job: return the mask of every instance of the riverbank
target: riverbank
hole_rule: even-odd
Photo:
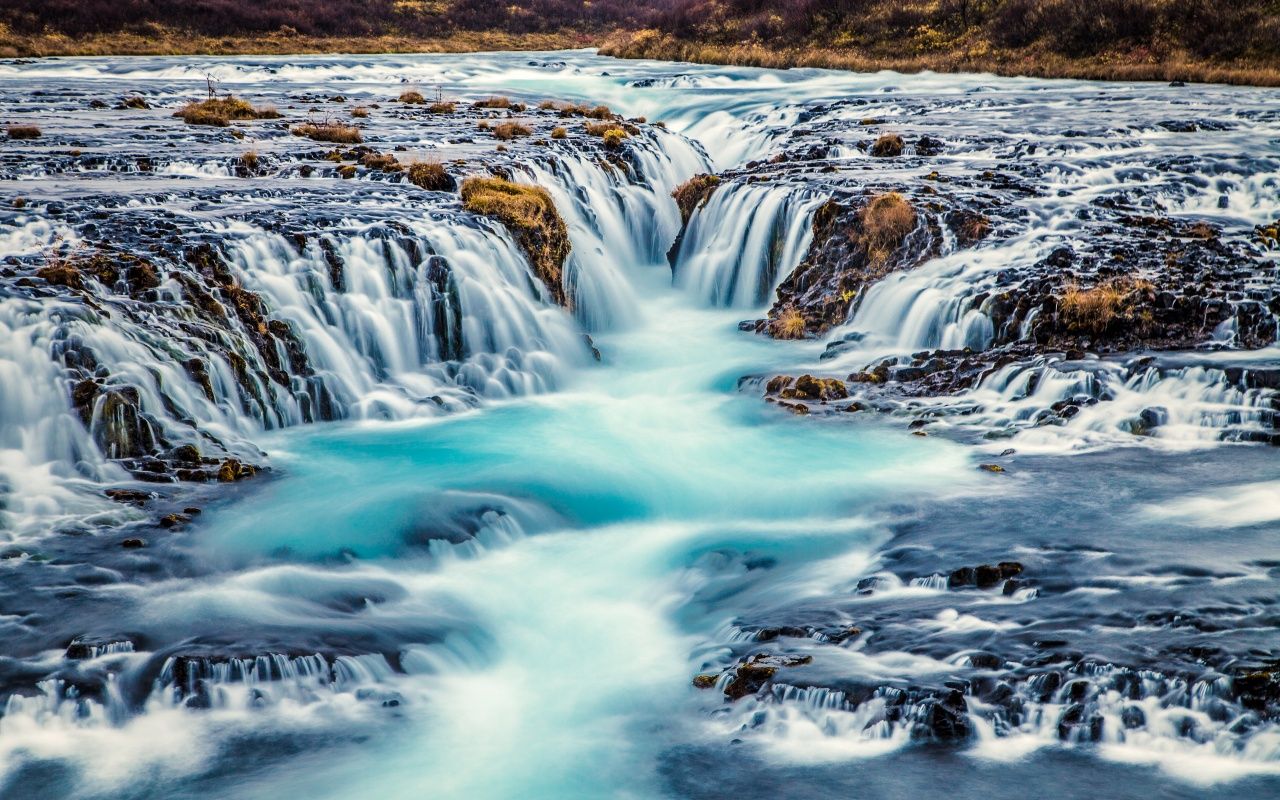
[[[55,33],[20,35],[0,29],[0,57],[108,56],[113,55],[276,55],[376,53],[450,53],[579,49],[599,45],[599,36],[568,31],[529,33],[455,31],[436,38],[392,34],[376,36],[312,36],[281,31],[252,35],[218,36],[202,35],[155,26],[146,34],[122,31],[78,36]]]
[[[773,47],[759,44],[721,45],[689,41],[651,30],[614,34],[600,47],[599,54],[619,58],[693,62],[702,64],[769,68],[773,69],[816,68],[860,72],[895,71],[905,73],[989,73],[1006,77],[1123,81],[1174,81],[1271,87],[1280,86],[1280,65],[1261,62],[1214,62],[1196,59],[1184,54],[1154,60],[1147,50],[1073,58],[1037,49],[998,49],[985,42],[974,46],[961,45],[936,52],[902,56],[877,55],[854,49],[810,46],[794,48]]]

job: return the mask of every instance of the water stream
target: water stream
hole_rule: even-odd
[[[118,197],[122,214],[169,213],[218,245],[237,278],[295,326],[316,370],[289,390],[265,383],[259,404],[239,405],[232,367],[215,369],[207,398],[165,340],[182,334],[142,317],[94,326],[25,296],[0,297],[0,465],[13,588],[5,593],[0,678],[55,672],[64,652],[47,629],[102,638],[78,673],[103,679],[102,693],[56,678],[10,696],[0,720],[0,794],[6,797],[185,797],[584,798],[909,796],[940,789],[959,798],[1016,791],[1044,797],[1271,796],[1280,789],[1280,727],[1231,703],[1219,672],[1191,680],[1200,633],[1242,659],[1280,658],[1275,630],[1280,470],[1272,449],[1218,443],[1206,430],[1260,423],[1266,393],[1228,395],[1212,367],[1128,382],[1132,403],[1013,443],[1030,454],[1003,476],[976,469],[1008,443],[914,434],[887,416],[792,417],[738,387],[741,377],[856,367],[883,353],[983,344],[992,333],[957,304],[1011,260],[1038,258],[1073,229],[1061,214],[1100,187],[1171,180],[1156,196],[1176,213],[1206,213],[1236,231],[1277,217],[1280,120],[1272,92],[1204,86],[1172,102],[1156,87],[950,76],[848,75],[621,62],[575,53],[409,57],[57,59],[0,64],[0,95],[8,106],[141,91],[157,106],[197,92],[209,73],[238,93],[287,105],[296,93],[337,94],[387,104],[404,84],[474,98],[496,93],[600,102],[668,125],[640,139],[631,177],[575,156],[520,164],[514,179],[548,187],[571,229],[572,314],[527,282],[520,252],[497,226],[464,222],[439,198],[409,200],[374,180],[308,182],[286,175],[268,189],[248,193],[224,165],[243,145],[197,144],[152,173],[58,174],[11,162],[4,192],[76,207],[76,197]],[[1059,158],[1051,190],[1008,238],[970,258],[953,253],[886,281],[848,322],[823,339],[784,343],[739,330],[804,254],[821,194],[799,185],[727,188],[696,214],[671,269],[666,254],[681,225],[670,191],[693,173],[762,159],[815,109],[853,98],[958,142],[949,165],[977,169],[1023,139]],[[190,417],[272,474],[207,495],[201,515],[148,554],[68,559],[69,527],[143,523],[140,514],[100,500],[100,487],[128,480],[73,415],[50,354],[70,332],[138,386],[176,442]],[[1069,639],[1072,663],[1131,665],[1141,679],[1095,691],[1107,734],[1095,743],[1057,734],[1072,690],[1026,691],[1026,717],[1014,723],[972,698],[970,747],[921,745],[888,714],[893,687],[938,686],[986,668],[978,655],[993,651],[1026,675]],[[1190,190],[1163,175],[1127,173],[1121,161],[1135,148],[1181,149],[1180,135],[1148,128],[1184,106],[1233,120],[1222,171]],[[690,682],[782,641],[758,634],[768,625],[807,629],[787,650],[813,659],[782,668],[773,688],[735,703]],[[77,218],[9,209],[0,222],[0,256],[28,257],[75,233]],[[1018,560],[1032,581],[996,592],[958,591],[946,575],[959,567]],[[49,151],[71,144],[132,158],[139,145],[112,127],[103,134],[69,113]],[[1165,440],[1117,444],[1116,429],[1158,394],[1176,419]],[[999,375],[975,391],[986,422],[1019,418],[1018,375]],[[471,157],[469,148],[399,120],[377,129],[383,141]],[[303,246],[268,225],[273,219],[324,222]],[[431,258],[449,263],[454,305],[443,305]],[[1042,406],[1082,389],[1041,380]],[[1062,127],[1095,123],[1101,139],[1061,137]],[[341,254],[344,286],[332,283],[325,247]],[[1145,709],[1141,731],[1120,722],[1130,704]],[[257,145],[267,158],[290,141],[263,135]],[[858,345],[823,359],[830,342]],[[984,139],[996,120],[1011,134]]]

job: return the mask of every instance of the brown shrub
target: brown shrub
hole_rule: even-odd
[[[10,125],[7,129],[8,138],[16,140],[29,140],[39,138],[42,134],[41,130],[35,125]]]
[[[586,112],[584,116],[599,120],[608,120],[613,119],[614,115],[612,111],[607,106],[599,105]]]
[[[260,158],[257,152],[253,150],[248,150],[240,156],[240,165],[247,174],[256,174],[260,165]]]
[[[552,130],[551,135],[551,139],[563,139],[567,138],[567,130],[563,127],[557,127]]]
[[[363,106],[359,106],[351,109],[351,116],[355,118],[361,118],[361,119],[369,117],[369,109]]]
[[[505,141],[524,136],[529,136],[532,132],[530,128],[518,122],[507,122],[497,125],[493,130],[493,134],[497,139]]]
[[[620,128],[613,128],[605,132],[602,138],[606,147],[613,149],[620,147],[625,139],[628,137],[628,133],[624,130]]]
[[[404,92],[399,96],[398,101],[402,103],[419,105],[421,104],[425,104],[426,101],[423,95],[419,92],[410,90]]]
[[[343,165],[337,168],[338,175],[343,179],[350,179],[355,177],[357,169],[355,165]]]
[[[363,141],[361,133],[357,127],[336,122],[327,121],[318,123],[310,122],[294,126],[289,130],[293,135],[307,138],[318,141],[346,144],[357,144]]]
[[[721,181],[718,176],[711,174],[700,174],[684,182],[673,191],[672,196],[675,200],[679,209],[683,222],[687,224],[693,213],[701,205],[705,204]]]
[[[456,104],[453,102],[442,101],[431,104],[428,109],[429,113],[441,115],[455,113],[456,108]]]
[[[124,109],[145,110],[151,107],[144,98],[140,96],[134,95],[123,98],[117,108]]]
[[[915,227],[917,220],[917,214],[908,201],[900,193],[890,192],[875,197],[861,212],[862,234],[862,242],[868,254],[868,258],[874,262],[884,262]]]
[[[477,101],[472,105],[476,108],[499,109],[510,109],[520,104],[513,104],[511,100],[504,96],[491,96],[493,97],[485,98]],[[515,110],[524,110],[522,106]]]
[[[544,188],[517,184],[498,178],[471,177],[463,183],[461,189],[464,208],[473,213],[497,219],[508,228],[527,257],[535,273],[547,287],[555,301],[561,305],[571,308],[571,298],[565,294],[563,283],[563,267],[571,249],[567,228],[550,195]]]

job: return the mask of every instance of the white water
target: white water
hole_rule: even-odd
[[[671,287],[664,254],[679,225],[669,189],[707,164],[696,146],[662,133],[662,151],[644,149],[646,185],[629,182],[582,159],[530,165],[515,177],[548,187],[571,226],[574,317],[545,302],[508,237],[494,226],[473,227],[414,208],[403,220],[419,250],[447,257],[458,285],[461,343],[440,341],[425,263],[380,229],[387,202],[349,211],[327,236],[344,258],[347,291],[333,292],[322,252],[241,222],[211,222],[239,278],[294,324],[320,369],[319,380],[354,422],[318,429],[279,430],[302,421],[305,387],[273,394],[261,414],[238,412],[230,367],[217,368],[213,403],[189,386],[142,328],[77,326],[117,373],[131,365],[156,365],[126,374],[147,389],[158,384],[209,429],[268,450],[281,477],[206,517],[187,547],[223,573],[107,590],[128,600],[122,626],[170,643],[226,631],[365,638],[398,654],[401,673],[382,668],[378,656],[345,656],[346,677],[316,678],[316,661],[267,683],[228,667],[212,710],[177,706],[163,678],[142,710],[71,702],[52,684],[43,699],[13,701],[0,723],[0,773],[43,758],[73,764],[72,793],[165,796],[196,775],[219,776],[193,793],[277,798],[282,788],[318,797],[662,797],[658,762],[667,748],[735,736],[763,705],[762,750],[786,764],[844,760],[904,748],[904,728],[866,727],[877,708],[846,709],[826,690],[807,690],[727,707],[688,686],[691,675],[725,660],[733,622],[745,611],[846,592],[874,571],[888,528],[862,509],[907,499],[984,490],[963,447],[868,421],[794,420],[733,391],[738,376],[794,370],[796,360],[816,361],[822,344],[774,343],[736,331],[738,319],[767,305],[771,289],[802,256],[817,196],[767,189],[721,190],[694,219]],[[607,66],[573,53],[562,68],[527,67],[517,58],[288,59],[285,63],[139,61],[75,60],[0,67],[12,82],[72,77],[134,87],[194,86],[206,68],[247,94],[267,80],[385,92],[397,80],[424,87],[438,81],[476,95],[502,90],[605,100],[693,137],[719,167],[768,154],[773,132],[795,122],[799,103],[854,95],[1007,93],[1014,116],[1024,94],[1045,93],[1061,114],[1081,85],[968,77],[849,76],[696,68],[675,79],[653,64]],[[34,531],[75,510],[75,481],[119,479],[66,408],[49,355],[56,315],[18,298],[0,300],[0,367],[27,380],[0,385],[0,440],[22,504],[5,510]],[[1009,258],[1031,258],[1062,208],[1047,208],[1007,250],[944,258],[874,289],[849,326],[870,335],[868,354],[979,344],[988,337],[978,316],[957,315],[958,301]],[[1193,366],[1167,384],[1145,376],[1112,406],[1127,414],[1161,396],[1193,440],[1201,434],[1203,410],[1252,408],[1253,398],[1215,394],[1213,372]],[[883,680],[945,674],[950,662],[902,651],[863,656],[856,645],[829,650],[825,668]],[[1273,732],[1263,732],[1242,752],[1219,752],[1213,779],[1273,771]],[[254,740],[315,742],[316,751],[242,772],[230,751]],[[1266,180],[1250,176],[1227,189],[1236,221],[1267,218]],[[1009,628],[954,610],[931,619],[931,637]],[[1204,754],[1156,728],[1145,747],[1175,754],[1155,760],[1179,775],[1178,760]],[[992,414],[1019,415],[1016,375],[986,383]],[[39,249],[53,237],[29,221],[12,226],[5,255]],[[148,653],[110,653],[100,661],[122,676],[139,669]],[[1120,761],[1142,760],[1147,751],[1109,741],[1102,755]],[[1014,732],[1041,745],[1053,731],[1054,708],[1041,725]],[[373,737],[365,747],[320,747],[355,732]],[[592,331],[606,364],[593,365],[581,332]],[[944,589],[929,582],[900,588],[904,595],[938,595]],[[1078,171],[1081,186],[1107,180],[1107,168]],[[1013,748],[982,731],[979,753]],[[457,524],[470,538],[453,546],[437,538]],[[654,71],[656,91],[625,85]],[[1042,405],[1077,388],[1046,388]],[[1111,415],[1081,427],[1116,428]]]

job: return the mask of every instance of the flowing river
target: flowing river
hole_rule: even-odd
[[[1143,373],[1111,361],[1034,379],[1014,370],[962,396],[982,409],[920,431],[894,412],[792,415],[759,397],[769,375],[855,371],[885,355],[989,344],[991,320],[961,303],[1010,265],[1044,258],[1110,190],[1124,190],[1176,217],[1207,218],[1238,237],[1280,216],[1280,95],[1271,90],[733,68],[617,61],[584,52],[436,56],[51,59],[0,63],[3,113],[41,121],[42,139],[1,147],[0,324],[0,616],[0,797],[162,798],[649,798],[794,797],[1274,797],[1280,790],[1279,682],[1280,460],[1257,436],[1271,424],[1275,387],[1227,385],[1234,364],[1264,375],[1280,363],[1277,349],[1230,342],[1236,327],[1220,325],[1221,348],[1184,352]],[[739,328],[767,311],[777,286],[805,255],[825,192],[815,181],[747,182],[722,189],[696,212],[668,263],[682,221],[670,193],[691,175],[769,161],[787,137],[825,115],[854,126],[870,115],[954,143],[937,167],[983,171],[1016,153],[1036,161],[1044,184],[996,239],[967,252],[948,250],[872,288],[858,311],[826,334],[793,342]],[[547,187],[569,228],[571,312],[531,284],[519,248],[498,226],[461,215],[452,194],[414,192],[367,172],[345,181],[317,154],[301,175],[290,151],[327,149],[251,122],[245,142],[170,120],[173,108],[204,95],[207,81],[295,118],[372,104],[365,143],[481,166],[491,156],[519,182]],[[310,361],[275,383],[253,347],[180,311],[192,284],[172,273],[155,287],[154,304],[93,305],[10,280],[58,246],[89,247],[100,239],[157,260],[168,240],[207,244],[273,319],[286,320]],[[664,124],[632,135],[627,170],[568,146],[553,159],[514,143],[508,153],[396,108],[405,87],[456,99],[576,100]],[[154,438],[209,447],[271,470],[250,480],[178,487],[137,481],[111,448],[109,398],[81,419],[68,396],[66,351],[92,351],[100,379],[134,387]],[[162,512],[199,507],[175,527],[157,528],[151,512],[103,498],[104,487],[158,488]],[[825,158],[878,181],[936,168],[875,162],[851,145],[833,145]],[[1029,427],[1040,409],[1088,390],[1106,396],[1060,426]],[[1155,435],[1134,436],[1131,419],[1157,404],[1164,415]],[[268,174],[238,176],[237,159],[251,144]],[[86,107],[137,94],[157,111]],[[767,681],[736,693],[755,656]],[[999,563],[995,589],[980,576]]]

